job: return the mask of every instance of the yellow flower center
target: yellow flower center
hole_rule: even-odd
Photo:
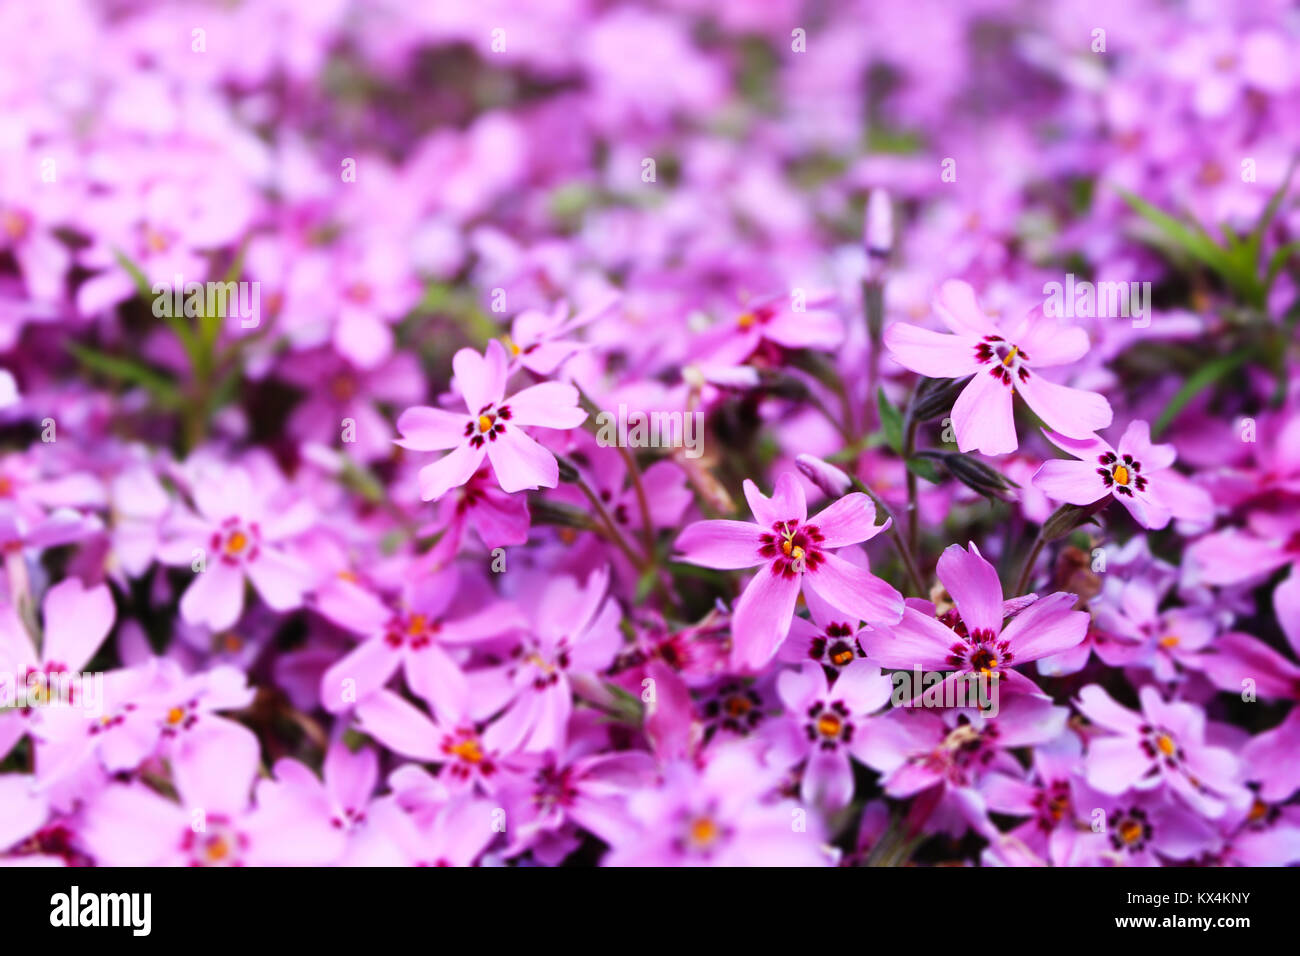
[[[1142,825],[1132,820],[1126,820],[1119,828],[1120,835],[1126,844],[1131,844],[1136,842],[1143,835],[1143,829]]]
[[[1018,345],[1013,345],[1010,351],[1003,360],[1002,363],[1004,367],[1010,367],[1018,353]]]
[[[478,428],[481,433],[486,433],[492,429],[494,422],[492,417],[485,415],[480,415],[478,419]]]
[[[742,330],[746,330],[750,328],[756,323],[757,319],[755,315],[751,312],[743,312],[737,319],[737,327]]]
[[[157,230],[151,228],[146,231],[145,238],[146,245],[150,251],[160,253],[166,251],[170,245],[170,241],[167,235]]]
[[[205,855],[210,862],[219,862],[227,858],[230,853],[230,845],[224,837],[215,837],[207,842],[205,849]]]
[[[185,716],[185,710],[180,707],[173,707],[168,710],[166,718],[168,724],[175,725],[181,723]]]
[[[11,239],[22,239],[27,231],[27,221],[24,216],[11,210],[5,210],[0,216],[0,224]]]
[[[469,738],[454,745],[451,749],[453,754],[461,759],[471,763],[478,763],[482,761],[483,755],[479,742],[473,738]]]
[[[739,696],[733,696],[727,700],[725,708],[729,715],[735,717],[739,717],[749,712],[752,708],[752,704],[747,698]]]
[[[1176,745],[1173,739],[1167,734],[1160,734],[1156,740],[1156,746],[1164,756],[1172,756],[1176,750]]]
[[[827,738],[838,738],[842,729],[842,721],[834,714],[827,713],[820,716],[817,722],[816,726],[818,733]]]
[[[691,822],[689,828],[690,841],[694,846],[702,848],[710,846],[717,841],[720,834],[720,829],[714,820],[708,817],[698,817]]]
[[[235,531],[229,537],[226,542],[225,549],[226,553],[233,556],[242,553],[248,545],[248,537],[241,531]]]
[[[1172,648],[1176,646],[1180,643],[1180,639],[1178,636],[1170,634],[1163,637],[1159,640],[1159,645],[1165,648]]]
[[[1112,476],[1117,484],[1124,485],[1128,485],[1130,478],[1130,474],[1128,468],[1123,465],[1116,465],[1112,472]]]

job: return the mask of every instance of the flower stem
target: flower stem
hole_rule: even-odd
[[[1035,563],[1046,543],[1044,536],[1040,533],[1021,570],[1013,595],[1018,596],[1024,594],[1032,574]]]
[[[917,596],[925,597],[926,591],[913,556],[900,532],[898,523],[886,503],[857,478],[850,476],[854,489],[868,495],[875,504],[878,512],[890,521],[888,533],[896,548],[905,567],[908,576]]]

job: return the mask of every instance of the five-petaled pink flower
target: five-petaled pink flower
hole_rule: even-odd
[[[1032,484],[1050,498],[1076,505],[1089,505],[1111,494],[1126,507],[1143,527],[1157,529],[1166,527],[1171,517],[1208,522],[1214,514],[1213,501],[1209,494],[1172,469],[1176,454],[1173,445],[1158,445],[1151,442],[1148,423],[1140,420],[1129,423],[1116,448],[1095,436],[1079,440],[1047,431],[1046,437],[1059,447],[1081,460],[1049,460],[1041,466],[1032,479]]]
[[[932,378],[960,378],[973,375],[952,408],[952,422],[959,449],[995,455],[1016,451],[1018,445],[1012,409],[1012,393],[1019,393],[1033,412],[1049,427],[1070,437],[1086,438],[1112,422],[1112,409],[1103,395],[1052,383],[1041,376],[1037,369],[1068,364],[1083,357],[1090,345],[1083,329],[1064,327],[1048,318],[1037,307],[1004,328],[998,325],[979,308],[973,288],[965,282],[950,280],[942,285],[933,307],[953,334],[945,334],[903,323],[895,323],[886,330],[885,342],[895,360],[909,370]]]
[[[504,398],[509,364],[504,347],[495,340],[488,344],[485,357],[468,348],[459,350],[453,358],[454,377],[470,414],[423,406],[407,409],[399,418],[397,425],[403,437],[396,444],[415,451],[438,451],[452,448],[450,453],[419,471],[422,500],[437,500],[449,490],[464,484],[475,473],[486,454],[503,490],[512,493],[527,489],[552,488],[558,484],[558,465],[552,454],[522,431],[525,425],[566,430],[580,426],[588,415],[578,405],[578,391],[571,385],[550,381],[526,388],[508,399]]]
[[[897,623],[903,610],[903,597],[884,581],[831,552],[870,539],[889,525],[875,526],[875,508],[869,497],[858,492],[843,496],[809,520],[804,490],[793,473],[783,473],[771,498],[764,496],[753,482],[746,479],[743,489],[757,523],[726,520],[699,521],[687,527],[676,541],[680,560],[711,568],[731,570],[763,565],[736,603],[732,626],[736,664],[756,669],[768,662],[789,632],[798,594],[805,585],[839,611],[870,623]]]
[[[1089,614],[1073,610],[1077,597],[1061,591],[1036,600],[1019,610],[1004,627],[1004,620],[1015,605],[1006,605],[997,572],[972,543],[968,551],[955,544],[945,549],[938,562],[937,574],[956,607],[938,619],[908,604],[900,624],[867,633],[861,643],[871,661],[888,668],[952,671],[948,680],[960,680],[971,674],[1006,681],[1008,690],[1041,695],[1038,687],[1011,667],[1067,650],[1083,641],[1089,625]]]

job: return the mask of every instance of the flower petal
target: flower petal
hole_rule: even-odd
[[[752,579],[736,604],[732,622],[733,658],[738,666],[751,670],[758,670],[772,658],[781,642],[788,634],[799,590],[799,576],[788,577],[765,566]]]
[[[825,601],[844,613],[873,624],[895,624],[900,620],[904,609],[903,597],[892,586],[869,572],[850,563],[843,558],[833,554],[823,554],[821,564],[814,570],[808,570],[803,577],[806,585]]]
[[[884,529],[875,525],[876,508],[870,497],[858,491],[844,496],[813,516],[808,523],[816,527],[823,535],[822,548],[835,549],[869,540]]]
[[[1110,425],[1113,417],[1111,406],[1105,397],[1097,393],[1074,388],[1047,381],[1041,375],[1031,374],[1024,380],[1015,379],[1015,387],[1033,412],[1050,428],[1071,438],[1089,438],[1097,431]]]
[[[421,468],[418,475],[421,497],[425,501],[434,501],[439,499],[450,490],[465,484],[478,468],[485,454],[483,447],[475,448],[466,443],[457,446],[448,454],[439,460]]]
[[[764,560],[759,553],[762,532],[757,524],[728,520],[711,520],[692,523],[683,530],[675,544],[678,553],[676,560],[720,570],[731,570],[752,567]]]
[[[1014,618],[1002,633],[1002,638],[1010,643],[1016,663],[1030,661],[1074,647],[1084,640],[1090,623],[1090,614],[1072,609],[1078,597],[1065,592],[1058,592],[1040,599]]]
[[[452,360],[456,386],[461,393],[470,412],[477,415],[486,406],[499,403],[504,395],[508,362],[503,347],[494,339],[488,345],[484,356],[470,347],[457,351]]]
[[[961,640],[956,634],[936,619],[908,606],[899,623],[864,633],[860,639],[870,661],[887,668],[910,670],[917,667],[927,670],[949,669],[952,665],[948,661],[951,646]]]
[[[937,575],[954,601],[969,634],[979,630],[987,630],[996,635],[1001,631],[1003,615],[1003,597],[1001,584],[996,570],[980,553],[972,542],[968,551],[955,544],[945,549],[937,564]]]
[[[462,442],[468,418],[464,413],[459,414],[433,407],[419,406],[406,409],[398,418],[397,427],[402,437],[394,441],[397,445],[415,451],[437,451],[455,447]]]
[[[1012,390],[992,375],[982,371],[973,377],[959,395],[952,408],[952,423],[959,449],[963,452],[980,451],[989,455],[998,455],[1015,451],[1018,445],[1012,409]]]
[[[558,382],[545,382],[522,390],[510,398],[505,404],[511,411],[511,422],[517,425],[543,427],[557,429],[572,429],[582,424],[588,415],[579,405],[579,394],[574,386]]]
[[[487,453],[501,488],[508,493],[543,487],[555,488],[559,479],[558,465],[553,454],[518,428],[508,427],[498,437],[496,441],[487,443]]]
[[[977,373],[981,365],[974,352],[978,339],[973,336],[941,333],[906,323],[897,322],[886,328],[884,342],[894,360],[903,367],[924,376],[935,378],[958,378]]]
[[[1085,461],[1069,461],[1061,459],[1045,461],[1033,476],[1032,485],[1053,500],[1081,506],[1091,504],[1110,494],[1095,464]]]

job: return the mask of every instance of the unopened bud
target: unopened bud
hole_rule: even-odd
[[[924,378],[918,385],[912,405],[912,418],[919,422],[926,422],[947,414],[951,409],[956,399],[968,382],[969,378],[949,379]]]
[[[765,370],[760,373],[760,386],[770,394],[774,396],[796,401],[805,400],[809,395],[808,385],[802,380],[791,375],[775,371]]]
[[[1012,489],[1020,486],[980,460],[962,453],[948,452],[922,451],[917,456],[936,460],[956,479],[978,493],[986,497],[1012,501],[1017,499],[1017,494]]]
[[[894,239],[893,210],[891,197],[885,189],[877,188],[870,191],[866,207],[864,221],[864,243],[867,259],[866,281],[878,281],[892,250]]]
[[[837,499],[848,493],[853,486],[853,479],[842,470],[820,458],[807,454],[799,454],[795,462],[797,467],[815,486],[830,498]]]
[[[1080,506],[1065,503],[1044,522],[1041,532],[1043,539],[1049,542],[1059,540],[1066,537],[1078,528],[1091,521],[1093,516],[1111,502],[1110,496],[1088,505]]]
[[[580,479],[580,474],[576,466],[563,455],[555,455],[558,467],[558,476],[561,481],[568,483],[577,483]]]

